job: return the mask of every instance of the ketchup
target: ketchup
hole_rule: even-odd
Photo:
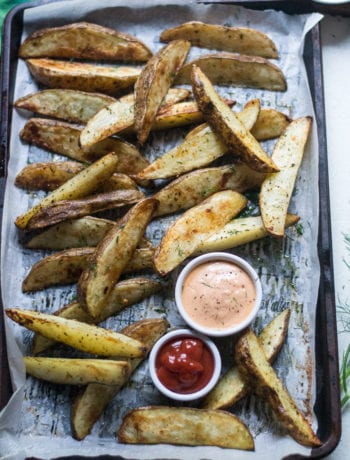
[[[172,391],[183,394],[190,394],[198,391],[207,385],[213,375],[214,367],[214,359],[210,350],[207,346],[201,339],[188,336],[178,337],[165,343],[160,349],[155,361],[156,370],[158,377],[162,384]]]

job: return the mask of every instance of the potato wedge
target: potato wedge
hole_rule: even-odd
[[[126,130],[134,125],[134,111],[135,99],[133,94],[132,97],[122,97],[102,109],[98,112],[88,121],[86,126],[82,131],[80,137],[80,145],[85,148],[90,146],[112,135]],[[160,106],[164,108],[172,105],[179,101],[187,98],[190,92],[185,89],[170,88],[164,99],[164,103]]]
[[[83,271],[91,265],[96,248],[94,247],[83,247],[79,248],[73,248],[64,250],[45,257],[34,264],[27,275],[22,284],[22,288],[23,292],[27,292],[39,290],[52,286],[69,284],[77,282]],[[122,273],[131,273],[153,268],[154,248],[145,247],[143,248],[137,248],[132,255],[132,258],[124,268]]]
[[[291,437],[301,444],[308,447],[316,447],[322,444],[313,431],[309,423],[298,408],[285,387],[266,358],[264,351],[260,342],[253,331],[249,330],[238,340],[235,350],[235,359],[240,372],[242,376],[252,387],[253,391],[265,401],[269,403],[271,407],[285,429],[287,430]]]
[[[177,39],[184,39],[190,41],[192,46],[238,53],[248,55],[259,56],[267,58],[278,58],[278,52],[275,44],[267,35],[255,29],[240,27],[230,27],[221,25],[204,23],[199,21],[190,21],[165,30],[160,34],[160,41],[165,42]]]
[[[234,219],[223,227],[223,228],[211,236],[206,240],[201,242],[196,249],[197,254],[202,253],[226,250],[263,238],[269,235],[269,233],[264,226],[261,216],[247,217]],[[285,225],[287,227],[294,225],[300,220],[300,217],[294,214],[287,214]]]
[[[17,175],[15,181],[15,185],[26,190],[35,190],[52,191],[60,186],[79,172],[83,170],[86,166],[79,162],[73,161],[56,161],[52,162],[38,162],[32,163],[24,167]],[[133,179],[125,174],[119,173],[113,173],[111,177],[103,183],[98,191],[105,192],[109,192],[124,189],[130,189],[137,190],[137,185]]]
[[[111,192],[101,193],[88,196],[84,198],[71,200],[63,200],[56,202],[44,207],[31,218],[26,228],[31,230],[44,228],[69,219],[79,218],[88,215],[93,214],[98,212],[130,205],[139,201],[145,196],[140,190],[117,190]]]
[[[204,399],[200,407],[212,409],[222,409],[230,407],[250,392],[250,387],[241,377],[237,367],[234,365],[224,374],[214,388]],[[275,360],[285,340],[288,330],[288,326],[290,315],[290,309],[285,309],[274,318],[260,333],[259,339],[267,359],[271,363]]]
[[[98,384],[88,384],[81,393],[75,400],[72,405],[71,416],[71,421],[74,439],[83,440],[90,432],[93,426],[113,398],[121,389],[121,385],[107,386],[103,387]],[[166,331],[169,325],[165,319],[146,319],[132,324],[123,329],[122,333],[138,340],[142,339],[147,347],[151,348],[154,344]],[[139,359],[134,359],[130,361],[133,372],[142,361]]]
[[[201,69],[214,84],[221,85],[233,85],[243,87],[255,88],[276,91],[286,91],[287,87],[286,81],[282,71],[279,67],[267,60],[261,57],[240,55],[226,52],[204,55],[184,65],[178,74],[175,80],[175,84],[191,84],[191,72],[193,64],[201,68]]]
[[[14,106],[19,109],[23,109],[46,116],[63,120],[74,123],[85,123],[94,115],[103,108],[113,103],[116,99],[108,95],[83,91],[78,91],[66,89],[48,89],[24,96],[14,102]]]
[[[207,165],[226,154],[228,149],[221,139],[216,135],[208,124],[204,123],[188,133],[183,142],[161,156],[139,173],[137,177],[141,180],[150,179],[157,179],[173,177]],[[247,129],[251,129],[254,125],[259,114],[260,108],[260,102],[257,98],[248,102],[244,108],[237,116],[245,125]]]
[[[147,347],[140,342],[122,334],[93,325],[88,324],[73,320],[63,318],[53,315],[15,308],[5,310],[9,318],[28,329],[41,334],[51,339],[58,341],[82,351],[103,356],[140,357],[144,356],[147,351]]]
[[[74,160],[86,163],[92,162],[111,152],[117,152],[119,160],[115,172],[123,173],[129,175],[136,174],[147,166],[150,163],[143,157],[135,146],[121,139],[110,138],[100,142],[88,149],[84,149],[79,146],[79,140],[82,128],[71,124],[54,120],[38,118],[31,118],[25,125],[19,134],[22,140],[33,144],[49,151],[63,155]]]
[[[251,168],[261,172],[277,172],[278,168],[245,126],[235,115],[233,111],[224,103],[209,80],[199,67],[193,66],[192,76],[193,90],[198,105],[214,132],[220,137],[230,150],[251,167]]]
[[[137,139],[141,145],[145,142],[160,106],[169,89],[172,84],[177,73],[182,66],[186,58],[190,48],[190,42],[182,40],[176,40],[171,42],[163,48],[147,62],[135,84],[135,106],[134,110],[135,118],[135,128],[137,135]]]
[[[259,197],[259,204],[264,225],[267,231],[273,236],[282,237],[285,231],[285,222],[288,209],[300,165],[302,161],[305,148],[308,138],[312,123],[312,117],[301,117],[291,122],[277,142],[272,153],[272,159],[278,166],[280,172],[268,174],[261,187],[261,191]]]
[[[110,153],[101,158],[91,165],[77,174],[58,188],[50,193],[37,204],[35,205],[25,213],[17,218],[15,222],[16,226],[22,229],[26,229],[31,220],[36,214],[47,206],[62,200],[71,200],[85,196],[91,193],[100,187],[102,183],[114,173],[118,162],[118,156],[114,153]]]
[[[236,192],[229,190],[225,190],[212,195],[197,206],[192,207],[175,220],[173,224],[168,228],[156,250],[154,260],[156,270],[162,275],[165,275],[176,267],[189,256],[194,253],[201,241],[206,239],[221,228],[236,215],[246,206],[247,200],[244,196]]]
[[[262,141],[276,138],[280,136],[292,120],[289,116],[277,110],[273,109],[261,109],[258,118],[251,131],[252,134],[257,140]]]
[[[79,303],[75,302],[67,305],[55,312],[54,314],[63,318],[72,319],[90,324],[97,324],[128,307],[139,302],[161,290],[163,284],[150,278],[136,277],[127,280],[121,281],[115,285],[101,316],[98,318],[92,318],[84,308]],[[32,343],[32,353],[36,355],[45,351],[56,343],[55,341],[47,338],[39,334],[35,334]]]
[[[117,434],[119,442],[134,444],[176,444],[193,446],[198,445],[212,445],[220,447],[248,450],[254,450],[254,441],[247,427],[235,416],[228,412],[193,408],[158,406],[149,406],[135,409],[131,411],[125,416]]]
[[[265,175],[252,170],[243,163],[236,163],[238,164],[196,170],[179,177],[158,191],[153,197],[159,201],[158,207],[154,215],[156,217],[184,210],[196,205],[212,194],[225,189],[231,189],[241,193],[250,189],[260,187]]]
[[[33,357],[25,356],[24,362],[27,373],[36,378],[58,384],[73,385],[86,385],[91,383],[95,383],[103,385],[123,385],[127,380],[131,371],[131,364],[127,361],[121,361],[102,359],[56,358],[46,357]]]
[[[113,226],[115,222],[111,220],[98,218],[90,216],[86,216],[79,219],[69,220],[60,223],[45,230],[37,235],[35,235],[24,245],[28,248],[33,249],[42,249],[61,250],[71,248],[92,247],[96,246],[99,242]]]
[[[32,163],[24,167],[17,175],[15,181],[15,185],[26,190],[39,190],[50,191],[54,190],[70,179],[85,168],[83,164],[75,161],[61,161],[59,162],[40,162]]]
[[[95,252],[91,265],[84,270],[79,280],[78,287],[78,298],[80,303],[86,306],[90,314],[94,317],[98,317],[103,309],[107,299],[125,267],[132,258],[134,252],[157,206],[157,200],[150,198],[141,201],[137,204],[125,215],[121,221],[112,228],[98,245]]]
[[[21,45],[19,51],[20,58],[41,57],[68,58],[73,58],[99,60],[104,60],[147,61],[152,55],[152,53],[145,44],[134,36],[120,32],[120,31],[102,26],[97,24],[85,22],[79,22],[57,27],[53,27],[41,29],[31,34]]]
[[[115,96],[133,87],[142,69],[138,67],[124,66],[113,67],[77,62],[62,61],[50,59],[38,58],[32,58],[26,60],[27,65],[31,74],[36,81],[49,88],[57,88],[77,90],[83,90],[89,92],[101,92],[108,95]]]

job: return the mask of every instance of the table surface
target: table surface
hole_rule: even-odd
[[[337,308],[339,352],[340,363],[344,352],[350,341],[350,243],[350,220],[349,216],[350,206],[350,189],[349,185],[350,171],[350,151],[346,136],[350,126],[350,99],[348,95],[350,68],[350,18],[346,18],[337,16],[333,17],[326,15],[321,23],[322,54],[323,60],[325,104],[326,115],[330,194],[331,206],[333,255]],[[334,460],[341,460],[349,458],[350,442],[350,402],[342,414],[342,435],[339,445],[328,458]],[[6,0],[0,4],[0,25],[6,11],[14,4],[22,3],[27,0]],[[344,309],[349,311],[344,313]]]

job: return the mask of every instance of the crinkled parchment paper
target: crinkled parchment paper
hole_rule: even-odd
[[[266,405],[252,397],[244,399],[232,410],[248,424],[255,439],[256,452],[246,452],[209,447],[143,446],[119,445],[114,437],[123,415],[133,407],[151,404],[167,404],[172,402],[160,396],[151,383],[146,363],[142,365],[106,411],[89,436],[82,443],[72,439],[70,424],[70,400],[73,392],[72,388],[40,382],[30,378],[25,380],[21,354],[30,353],[31,333],[6,319],[8,350],[15,393],[0,417],[0,451],[3,458],[20,459],[29,456],[48,458],[76,454],[90,456],[103,454],[120,455],[126,458],[151,459],[168,458],[191,459],[208,458],[212,459],[279,458],[291,453],[308,453],[309,450],[299,445],[283,432]],[[228,5],[197,5],[189,2],[77,1],[73,0],[25,10],[23,39],[30,33],[40,28],[82,20],[98,23],[137,35],[155,52],[162,46],[158,39],[161,30],[188,20],[199,20],[214,23],[254,27],[268,34],[277,44],[281,56],[277,62],[287,77],[288,90],[284,93],[238,88],[219,88],[220,94],[229,96],[238,101],[235,109],[241,108],[251,97],[260,97],[263,107],[275,107],[294,117],[314,114],[302,58],[303,42],[306,33],[321,19],[321,15],[301,16],[290,16],[274,11],[258,12]],[[312,417],[312,407],[314,399],[314,378],[313,355],[315,309],[318,290],[319,272],[317,253],[318,191],[318,162],[317,131],[314,123],[291,205],[291,211],[300,214],[303,233],[289,228],[287,237],[282,240],[267,239],[236,249],[235,253],[247,258],[257,269],[262,278],[264,293],[263,306],[254,326],[257,332],[278,312],[289,306],[292,311],[288,339],[276,363],[276,368],[300,408]],[[48,253],[22,249],[13,220],[27,209],[41,194],[28,194],[14,187],[14,177],[28,162],[55,159],[59,157],[21,143],[18,133],[30,115],[14,111],[11,132],[11,140],[2,234],[1,280],[4,306],[26,308],[46,312],[52,312],[72,300],[76,293],[75,286],[48,289],[34,294],[21,294],[21,283],[32,264]],[[166,315],[173,327],[182,324],[175,310],[173,287],[175,272],[165,292],[126,310],[114,318],[107,321],[104,325],[118,330],[132,321],[147,317]],[[160,155],[180,140],[185,131],[173,131],[168,133],[152,134],[144,152],[151,160]],[[15,99],[34,91],[38,88],[31,78],[24,62],[20,61],[17,69]],[[152,223],[147,230],[147,236],[157,245],[172,216]],[[219,341],[226,368],[232,352],[229,341]],[[193,48],[190,57],[206,51]],[[266,147],[270,152],[274,142],[269,142]]]

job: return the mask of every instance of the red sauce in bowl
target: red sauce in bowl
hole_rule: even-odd
[[[156,373],[161,383],[171,391],[182,394],[188,394],[196,392],[200,390],[206,386],[212,377],[214,370],[214,358],[212,352],[204,342],[199,338],[188,336],[180,336],[168,341],[160,348],[155,361]]]

